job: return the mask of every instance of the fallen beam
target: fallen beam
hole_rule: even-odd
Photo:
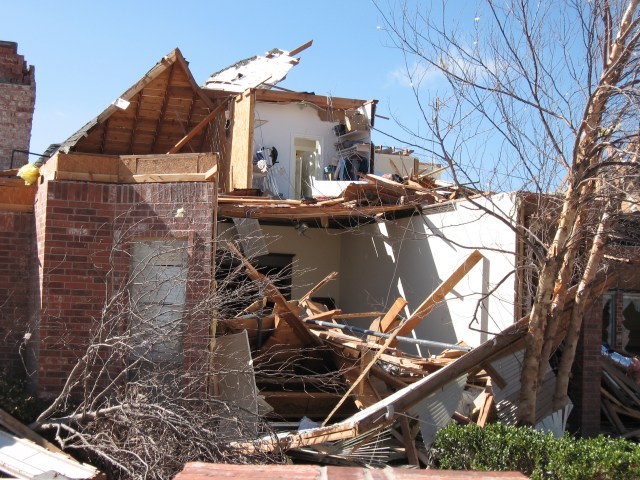
[[[529,318],[526,317],[502,332],[441,369],[418,381],[394,393],[388,397],[356,414],[342,422],[319,428],[264,437],[251,442],[233,443],[229,445],[246,453],[269,452],[279,448],[284,450],[336,440],[353,437],[384,425],[392,424],[396,419],[396,413],[406,412],[426,397],[491,358],[498,357],[518,342],[522,340],[527,331]]]
[[[415,311],[412,315],[400,328],[398,335],[406,335],[416,328],[425,317],[434,310],[437,305],[444,300],[445,297],[457,284],[484,256],[478,250],[474,250],[460,266],[444,281],[436,288]]]
[[[387,339],[391,337],[391,334],[383,333],[374,330],[323,321],[316,318],[310,317],[304,320],[305,323],[312,324],[328,328],[336,328],[357,333],[365,334],[382,338]],[[467,346],[452,344],[420,339],[411,337],[404,337],[396,336],[395,340],[401,343],[405,343],[437,348],[452,349],[468,352],[473,348]],[[331,312],[323,312],[326,313],[333,313]]]

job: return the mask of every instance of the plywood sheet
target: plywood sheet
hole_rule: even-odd
[[[254,109],[255,103],[253,94],[250,90],[236,97],[234,104],[233,121],[233,129],[231,149],[231,157],[229,177],[231,179],[230,184],[230,190],[237,189],[251,188],[252,184],[252,155],[254,123]]]

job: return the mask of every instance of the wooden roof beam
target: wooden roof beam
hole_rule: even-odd
[[[346,110],[358,108],[371,102],[377,105],[377,100],[366,100],[337,97],[332,97],[317,95],[309,93],[259,89],[255,89],[256,97],[256,101],[269,102],[307,102],[323,108],[330,108],[341,110]]]
[[[215,108],[200,122],[190,131],[172,148],[166,154],[171,154],[178,153],[184,145],[190,141],[194,137],[204,129],[221,111],[223,111],[227,103],[223,102]]]
[[[155,133],[154,131],[153,141],[151,145],[151,152],[155,152],[156,146],[158,142],[159,134],[160,127],[161,127],[166,115],[167,106],[168,102],[168,92],[172,82],[175,70],[175,63],[171,65],[169,72],[169,77],[165,88],[160,111],[160,114],[156,122]]]
[[[304,44],[294,49],[289,52],[289,56],[293,57],[294,56],[309,48],[313,44],[313,40],[310,40]]]

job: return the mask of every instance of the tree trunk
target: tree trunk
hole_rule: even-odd
[[[577,208],[579,197],[578,193],[571,184],[566,193],[558,228],[542,269],[538,282],[536,297],[530,316],[529,330],[525,338],[526,347],[521,376],[521,387],[518,411],[518,423],[526,425],[534,425],[541,354],[544,342],[547,320],[554,297],[554,289],[556,281],[564,255],[561,253],[565,247],[566,242],[572,232],[577,214]]]
[[[610,221],[610,212],[608,208],[603,213],[590,250],[588,261],[578,287],[576,294],[570,322],[558,370],[552,407],[554,411],[564,407],[568,399],[567,395],[570,375],[580,334],[584,312],[584,306],[601,261],[608,228]]]

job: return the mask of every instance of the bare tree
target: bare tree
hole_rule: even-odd
[[[526,0],[484,1],[453,10],[444,0],[437,9],[412,3],[378,6],[393,44],[404,52],[407,71],[427,134],[415,136],[427,151],[448,164],[455,183],[471,183],[484,190],[525,189],[556,202],[555,232],[548,243],[523,225],[513,225],[524,236],[533,255],[537,285],[530,312],[519,411],[520,423],[533,424],[538,384],[558,334],[566,334],[554,400],[557,409],[566,402],[569,373],[575,354],[585,303],[597,273],[607,266],[603,254],[623,201],[632,201],[629,185],[637,185],[638,93],[640,22],[638,0],[606,0],[555,2],[530,2]],[[559,323],[559,314],[569,302],[575,303],[569,326]]]

